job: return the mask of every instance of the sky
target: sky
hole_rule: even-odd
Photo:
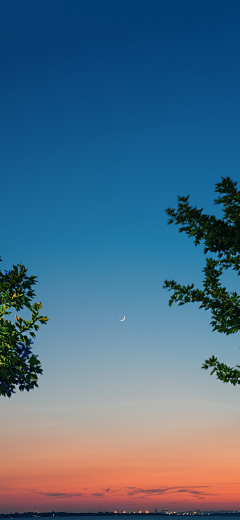
[[[197,305],[167,306],[170,294],[163,286],[165,279],[174,279],[182,284],[193,283],[201,289],[205,262],[202,245],[198,246],[175,226],[167,226],[166,207],[177,207],[177,196],[190,195],[190,204],[221,218],[222,208],[214,205],[216,183],[227,176],[239,182],[240,60],[240,4],[237,0],[22,0],[0,0],[1,221],[1,270],[7,269],[21,262],[37,280],[35,301],[43,303],[43,314],[49,317],[47,325],[39,329],[32,348],[42,363],[43,375],[39,377],[39,387],[29,392],[17,392],[11,398],[1,397],[0,450],[0,512],[27,511],[93,511],[166,509],[173,510],[240,509],[239,474],[240,395],[238,387],[222,383],[201,368],[203,361],[213,355],[232,366],[239,363],[239,335],[228,336],[212,331],[210,313],[199,309]],[[235,273],[228,273],[222,278],[228,289],[238,291],[239,281]],[[117,316],[122,314],[127,317],[122,323]]]

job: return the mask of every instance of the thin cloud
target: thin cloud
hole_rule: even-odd
[[[200,495],[203,497],[211,495],[216,495],[206,490],[203,491],[198,488],[206,488],[209,486],[196,486],[197,488],[196,490],[194,486],[193,487],[179,488],[179,487],[157,488],[140,488],[128,487],[128,495],[131,496],[138,495],[142,495],[142,499],[145,496],[168,494],[172,493],[173,494],[184,493],[194,495],[199,497]]]
[[[205,495],[206,493],[201,492],[203,491],[197,491],[190,489],[180,489],[176,492],[181,493],[188,493],[198,495]]]
[[[128,492],[129,497],[130,496],[140,494],[146,494],[150,495],[155,494],[161,494],[166,492],[169,491],[170,488],[163,488],[151,489],[133,488],[129,488],[132,490]]]
[[[127,488],[121,488],[109,487],[105,489],[104,492],[109,494],[112,493],[110,494],[124,493],[126,489]]]
[[[17,488],[23,492],[29,492],[48,497],[49,496],[50,497],[65,498],[77,496],[87,496],[86,494],[79,492],[80,493],[66,492],[58,492],[44,491],[40,491],[35,489],[27,488]],[[14,489],[16,492],[16,488],[10,488],[8,489]]]
[[[89,493],[89,488],[84,488],[84,492],[79,492],[77,493],[64,491],[60,492],[56,492],[48,490],[44,491],[39,491],[34,489],[24,488],[19,488],[23,492],[30,492],[47,497],[63,499],[77,497],[87,497],[91,496],[100,498],[106,496],[112,495],[119,496],[123,496],[127,494],[130,497],[141,497],[143,500],[151,496],[158,496],[170,494],[175,495],[185,494],[185,500],[188,500],[187,495],[194,496],[199,500],[209,496],[216,496],[220,494],[216,493],[213,493],[209,491],[210,486],[196,486],[182,487],[178,486],[170,487],[148,488],[140,488],[131,486],[119,488],[111,486],[94,493]],[[12,488],[2,488],[0,490],[12,490]]]
[[[53,493],[49,492],[41,492],[42,495],[50,497],[63,498],[68,498],[78,496],[86,496],[82,493],[77,493],[57,492]]]

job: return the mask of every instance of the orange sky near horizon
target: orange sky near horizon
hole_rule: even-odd
[[[33,510],[35,506],[40,511],[58,510],[89,511],[124,509],[128,511],[136,510],[159,509],[179,510],[186,509],[240,509],[239,488],[239,459],[237,455],[239,448],[239,428],[238,421],[232,422],[226,413],[225,420],[213,412],[213,422],[201,422],[201,415],[191,413],[191,417],[186,417],[180,422],[177,418],[167,417],[167,410],[161,414],[162,420],[156,419],[154,426],[152,412],[143,413],[144,422],[132,407],[132,422],[127,421],[128,412],[120,410],[118,419],[106,422],[106,412],[102,411],[95,414],[87,428],[86,413],[76,414],[72,422],[63,424],[63,414],[48,414],[48,421],[41,425],[41,416],[31,411],[32,421],[24,420],[24,413],[17,432],[13,425],[6,421],[2,441],[1,468],[0,495],[0,511],[4,512]]]

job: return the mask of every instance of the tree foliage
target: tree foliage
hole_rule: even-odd
[[[17,264],[13,269],[3,274],[0,270],[0,395],[11,397],[17,387],[20,391],[32,389],[37,386],[38,375],[42,373],[42,368],[37,356],[32,353],[32,340],[35,336],[35,331],[39,329],[38,321],[43,324],[49,321],[47,317],[39,315],[39,312],[42,307],[42,303],[30,303],[35,295],[32,287],[36,282],[36,277],[33,276],[27,277],[27,270],[22,264]],[[15,324],[2,316],[11,314],[11,309],[15,309],[17,312],[25,307],[32,312],[30,321],[25,320],[15,314]]]
[[[189,237],[193,237],[196,247],[202,240],[204,244],[204,254],[215,253],[215,259],[206,256],[206,265],[203,270],[204,274],[203,290],[195,289],[193,284],[182,286],[173,280],[165,280],[163,287],[174,291],[169,301],[170,307],[175,301],[180,305],[191,302],[201,303],[200,308],[211,311],[212,317],[211,324],[213,329],[226,335],[237,333],[240,329],[240,298],[237,292],[229,292],[220,284],[220,277],[225,269],[231,268],[240,274],[240,193],[236,187],[237,183],[232,181],[229,177],[222,177],[222,181],[216,184],[215,191],[221,194],[214,202],[223,205],[223,219],[218,219],[213,215],[204,214],[202,209],[190,206],[188,201],[189,197],[178,197],[178,206],[177,210],[169,208],[165,210],[170,218],[168,224],[174,223],[181,226],[178,232],[186,232]],[[218,379],[224,382],[228,382],[234,385],[240,384],[240,366],[232,368],[221,362],[214,356],[204,361],[202,368],[207,369],[211,368],[211,375],[215,373]]]

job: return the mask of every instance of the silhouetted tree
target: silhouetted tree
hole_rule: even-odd
[[[26,275],[27,270],[22,264],[17,264],[13,269],[3,274],[0,270],[0,395],[11,397],[17,387],[22,391],[32,389],[37,386],[38,375],[42,373],[41,365],[36,355],[32,354],[32,340],[35,336],[34,330],[36,331],[39,327],[36,322],[45,323],[49,320],[47,317],[39,315],[39,311],[42,307],[42,303],[30,303],[35,294],[31,287],[36,283],[36,277]],[[15,323],[2,317],[11,314],[12,307],[17,311],[25,307],[31,311],[31,318],[28,322],[15,314]],[[29,333],[30,337],[26,334]]]
[[[179,232],[186,232],[189,237],[194,237],[195,247],[203,240],[205,246],[203,254],[212,253],[217,254],[217,259],[206,257],[206,265],[203,270],[205,276],[203,284],[203,290],[195,289],[194,284],[182,286],[173,280],[165,280],[163,287],[174,291],[169,301],[170,307],[174,301],[181,305],[191,302],[201,302],[200,308],[209,309],[212,314],[211,323],[213,330],[229,335],[238,332],[240,328],[240,298],[236,292],[229,292],[220,284],[220,277],[225,269],[231,268],[240,274],[240,192],[236,188],[237,183],[232,181],[230,177],[222,178],[222,182],[216,184],[215,191],[221,194],[214,202],[218,204],[223,204],[223,219],[218,219],[212,215],[202,214],[203,208],[199,209],[190,206],[188,201],[189,197],[178,197],[178,206],[177,210],[169,208],[165,210],[170,217],[168,224],[180,224]],[[233,385],[240,384],[240,365],[232,368],[221,362],[214,356],[204,361],[201,368],[206,369],[211,368],[211,376],[214,372],[219,380],[232,383]]]

